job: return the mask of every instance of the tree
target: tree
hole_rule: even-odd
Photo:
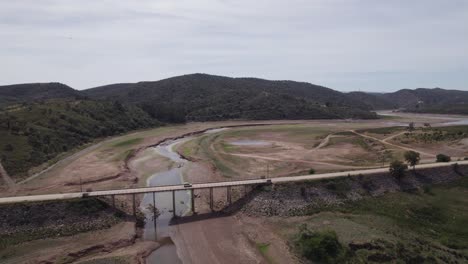
[[[415,126],[414,122],[410,122],[408,126],[408,130],[411,131],[415,130]]]
[[[419,163],[420,159],[420,153],[413,151],[406,151],[404,154],[405,161],[406,160],[409,164],[409,165],[413,167],[413,170],[415,170],[415,165]]]
[[[449,162],[451,161],[451,157],[447,155],[443,154],[438,154],[436,157],[436,162]]]
[[[406,164],[401,161],[397,160],[396,160],[390,163],[389,171],[392,176],[399,180],[404,176],[404,174],[408,167]]]

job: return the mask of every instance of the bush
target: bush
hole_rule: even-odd
[[[408,166],[402,162],[398,160],[394,160],[396,161],[391,162],[389,170],[391,175],[397,179],[399,180],[403,177],[406,170],[407,170]]]
[[[436,157],[436,162],[449,162],[451,161],[451,157],[447,155],[443,154],[438,154]]]
[[[301,230],[295,243],[299,251],[302,256],[309,260],[318,262],[323,263],[336,263],[340,261],[345,255],[345,248],[341,245],[335,232],[333,231],[312,232],[306,228]]]
[[[309,174],[315,174],[315,171],[312,167],[309,171]]]

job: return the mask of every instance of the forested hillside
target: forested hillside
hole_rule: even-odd
[[[395,109],[399,108],[404,111],[413,112],[429,113],[452,114],[468,114],[468,91],[449,90],[438,88],[430,89],[424,88],[412,89],[404,89],[391,93],[372,93],[354,92],[347,94],[357,100],[359,100],[370,106],[375,110],[386,109]]]
[[[85,90],[84,94],[94,99],[110,99],[138,105],[154,117],[160,120],[169,122],[218,120],[229,119],[305,119],[336,118],[376,118],[376,115],[368,111],[370,107],[344,94],[328,88],[307,83],[288,81],[274,81],[252,78],[233,78],[203,74],[192,74],[167,79],[155,82],[142,82],[131,84],[116,84]]]
[[[1,161],[7,172],[17,178],[26,175],[28,170],[53,158],[60,154],[90,141],[96,138],[109,136],[132,130],[154,126],[159,123],[142,110],[134,106],[124,105],[117,102],[101,102],[86,100],[73,100],[56,99],[43,102],[36,102],[20,104],[8,107],[0,112],[0,155]]]
[[[31,84],[18,84],[12,85],[0,86],[0,107],[17,103],[28,102],[51,99],[56,98],[60,98],[81,99],[85,96],[80,92],[66,85],[59,83],[33,83]]]
[[[359,92],[351,92],[347,94],[350,96],[350,97],[367,105],[372,109],[377,110],[385,110],[398,108],[398,104],[386,98],[385,98],[384,94],[373,93]]]

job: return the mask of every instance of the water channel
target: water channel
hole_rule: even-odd
[[[146,258],[146,263],[150,264],[154,263],[163,264],[182,263],[178,257],[176,248],[170,237],[169,228],[169,224],[174,214],[173,209],[172,192],[162,193],[154,193],[145,194],[139,208],[145,215],[145,223],[143,239],[148,240],[156,240],[163,245]],[[174,140],[167,140],[156,146],[153,149],[156,153],[171,160],[175,165],[169,170],[157,173],[148,178],[147,182],[147,186],[179,185],[184,183],[183,172],[191,162],[181,157],[173,148],[177,145],[186,142],[195,138],[195,136],[189,136]],[[182,216],[188,213],[191,209],[191,196],[190,191],[177,191],[175,194],[175,212],[177,216]],[[156,231],[155,233],[154,217],[153,210],[150,209],[154,203],[160,214],[156,222]],[[204,134],[215,133],[224,130],[224,128],[207,130]]]

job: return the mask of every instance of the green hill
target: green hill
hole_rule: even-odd
[[[18,84],[12,85],[0,86],[0,107],[18,103],[37,101],[58,98],[81,99],[85,98],[83,94],[66,85],[59,83],[33,83],[31,84]]]
[[[60,154],[97,138],[109,136],[132,130],[154,126],[160,124],[139,108],[129,105],[123,105],[117,102],[103,102],[87,100],[76,100],[54,99],[42,102],[24,103],[20,105],[11,106],[0,112],[0,157],[7,172],[16,178],[25,176],[30,168],[41,164],[55,157]]]
[[[434,113],[445,114],[468,114],[468,91],[449,90],[438,88],[429,89],[427,88],[419,88],[414,90],[408,89],[404,89],[391,93],[375,93],[353,92],[347,94],[356,100],[361,101],[375,110],[388,109],[395,109],[399,108],[408,112]]]
[[[393,109],[398,108],[396,104],[390,100],[386,98],[385,98],[384,94],[375,93],[357,92],[349,92],[348,96],[367,105],[372,109],[376,110]]]
[[[375,114],[369,112],[370,107],[344,94],[328,88],[307,83],[288,81],[274,81],[252,78],[233,78],[203,74],[190,74],[153,82],[142,82],[130,84],[117,84],[94,88],[83,91],[88,97],[96,99],[111,99],[123,102],[137,104],[157,119],[170,122],[189,120],[203,121],[210,120],[239,119],[309,119],[332,118],[376,118]]]

